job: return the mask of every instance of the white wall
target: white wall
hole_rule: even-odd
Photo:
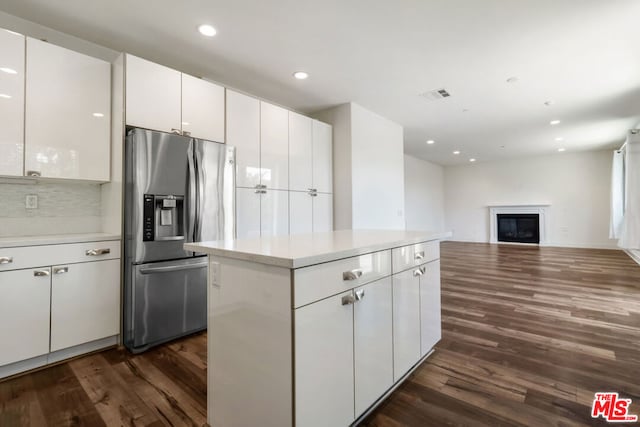
[[[489,242],[489,217],[487,204],[550,204],[550,234],[548,238],[551,245],[585,247],[616,247],[614,241],[608,238],[611,164],[612,152],[604,151],[569,153],[560,153],[548,156],[515,159],[448,167],[445,168],[445,228],[453,231],[453,240]]]
[[[405,209],[406,229],[414,230],[444,231],[444,168],[439,165],[407,155],[404,156],[405,190]]]
[[[405,229],[404,209],[404,173],[403,130],[402,126],[351,102],[352,162],[352,193],[353,229]]]
[[[319,120],[333,124],[334,229],[405,229],[404,207],[404,180],[403,127],[352,102],[313,114]]]

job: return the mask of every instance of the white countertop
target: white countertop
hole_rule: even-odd
[[[276,237],[216,241],[189,243],[184,245],[185,249],[214,256],[225,257],[294,269],[321,263],[431,240],[441,240],[452,236],[451,232],[406,231],[401,230],[343,230],[330,232]]]
[[[97,233],[85,233],[81,234],[48,235],[32,236],[26,236],[4,237],[0,238],[0,248],[49,245],[75,243],[79,243],[99,241],[107,241],[120,240],[121,238],[120,234]]]

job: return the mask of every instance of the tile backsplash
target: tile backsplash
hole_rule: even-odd
[[[100,184],[86,183],[42,183],[26,184],[0,183],[0,237],[85,233],[101,232],[101,189]],[[26,209],[25,202],[27,195],[37,195],[37,209]]]

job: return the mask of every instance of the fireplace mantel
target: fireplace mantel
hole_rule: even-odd
[[[548,212],[551,205],[548,203],[542,203],[540,204],[493,204],[487,205],[489,209],[490,225],[490,243],[505,243],[498,241],[497,222],[497,214],[539,214],[539,225],[540,241],[539,245],[543,246],[548,244],[549,216]]]

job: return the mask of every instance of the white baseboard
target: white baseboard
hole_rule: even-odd
[[[4,378],[46,366],[52,364],[68,359],[116,345],[118,342],[118,335],[113,336],[86,343],[76,346],[17,362],[8,365],[0,366],[0,380]]]
[[[521,243],[515,242],[504,242],[490,243],[489,241],[467,240],[460,240],[452,238],[447,240],[465,243],[477,243],[490,244],[505,245],[528,246],[550,247],[565,248],[574,248],[593,249],[622,250],[614,244],[610,245],[576,244],[562,244],[551,242],[544,244]]]
[[[627,255],[637,263],[640,265],[640,250],[624,250]]]

